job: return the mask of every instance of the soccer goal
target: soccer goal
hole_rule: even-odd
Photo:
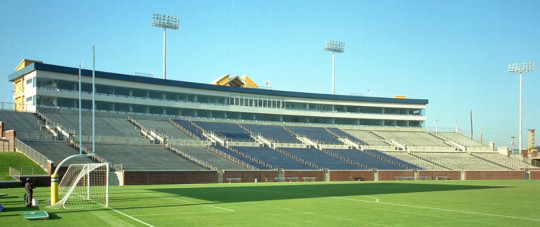
[[[58,198],[62,198],[58,202],[48,207],[51,208],[80,209],[88,209],[108,207],[109,181],[109,163],[89,163],[87,164],[71,164],[68,168],[62,179],[58,185]]]

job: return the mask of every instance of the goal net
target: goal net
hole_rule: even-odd
[[[58,198],[62,198],[55,204],[48,207],[52,208],[58,208],[62,207],[68,209],[87,209],[108,207],[109,166],[108,163],[91,163],[89,164],[71,164],[58,185]]]

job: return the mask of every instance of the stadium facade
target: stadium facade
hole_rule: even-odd
[[[387,98],[359,96],[336,95],[283,91],[225,86],[170,80],[132,75],[95,71],[96,94],[96,110],[104,112],[111,112],[220,119],[293,123],[314,123],[344,125],[423,128],[425,119],[425,110],[428,100],[422,99]],[[70,109],[78,108],[78,68],[54,65],[25,60],[9,78],[13,85],[13,99],[16,111],[35,112],[39,107]],[[91,109],[92,87],[91,80],[92,70],[82,70],[82,109]]]

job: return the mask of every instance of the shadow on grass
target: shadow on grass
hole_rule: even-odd
[[[128,201],[132,202],[137,200],[146,201],[157,199],[181,197],[201,200],[204,202],[189,204],[162,204],[148,205],[141,207],[126,207],[122,209],[189,206],[211,204],[248,202],[313,198],[349,196],[365,196],[385,194],[417,193],[420,192],[438,192],[468,190],[477,190],[501,188],[506,187],[493,186],[459,185],[424,184],[412,183],[388,183],[333,184],[299,184],[289,185],[285,184],[273,185],[243,185],[233,186],[229,185],[215,187],[178,188],[173,187],[165,188],[154,188],[146,189],[146,192],[136,193],[126,193],[131,196],[121,197],[111,196],[111,202],[119,202]],[[140,194],[146,194],[142,198]]]

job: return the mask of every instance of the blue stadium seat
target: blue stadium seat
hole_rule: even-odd
[[[279,148],[284,152],[288,153],[301,159],[314,164],[322,168],[332,169],[339,170],[362,169],[361,167],[351,164],[343,160],[337,158],[321,151],[313,148]]]
[[[213,148],[214,148],[221,151],[238,159],[259,169],[270,169],[270,168],[256,162],[237,153],[232,151],[225,147],[218,145],[217,146],[213,146]]]
[[[198,128],[193,125],[188,121],[184,120],[172,120],[176,123],[187,130],[200,139],[205,140],[205,138],[202,134],[202,131]]]
[[[313,127],[293,126],[287,126],[289,129],[296,133],[300,136],[304,136],[323,144],[343,144],[342,142],[338,140],[335,136],[328,132],[323,128],[319,127]]]
[[[252,132],[256,134],[259,134],[265,138],[272,140],[273,142],[282,143],[300,143],[300,141],[295,138],[292,134],[281,127],[282,126],[276,125],[265,125],[247,124],[243,124],[243,126]]]
[[[242,153],[243,153],[255,158],[272,166],[279,169],[297,170],[316,169],[310,166],[293,159],[277,151],[267,147],[232,147]]]
[[[223,137],[230,141],[252,142],[254,141],[251,137],[248,132],[247,132],[241,128],[236,124],[232,123],[212,122],[206,122],[198,121],[193,123],[198,125],[202,128],[208,131],[211,131],[218,135],[218,136]]]
[[[424,169],[418,166],[407,162],[397,158],[391,156],[377,150],[376,150],[369,149],[364,151],[371,153],[384,159],[386,159],[396,163],[398,163],[411,169]]]
[[[359,150],[353,149],[328,149],[328,151],[336,154],[346,158],[350,160],[367,166],[371,169],[379,169],[396,170],[400,170],[405,168],[398,166],[394,165],[383,160],[372,156]]]
[[[327,128],[327,130],[331,131],[340,137],[346,138],[356,143],[363,145],[367,145],[367,143],[345,132],[340,129],[336,128]]]

